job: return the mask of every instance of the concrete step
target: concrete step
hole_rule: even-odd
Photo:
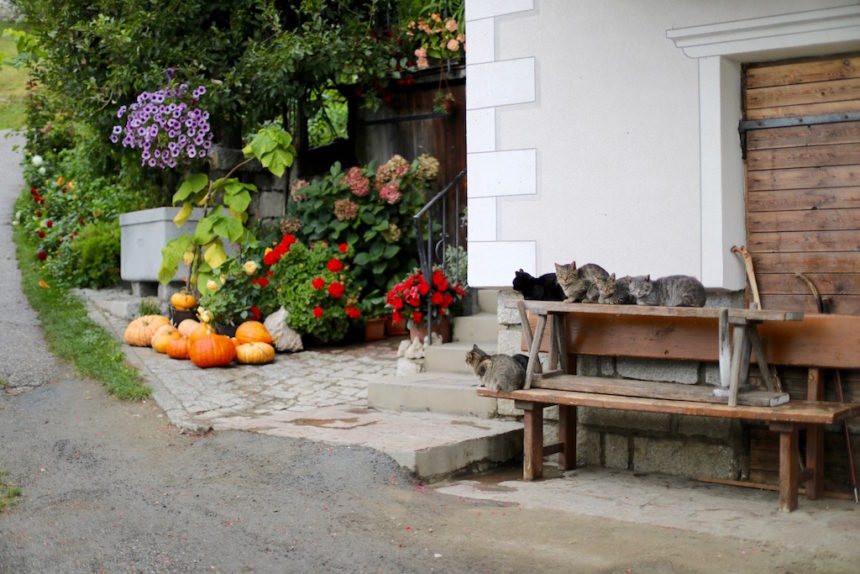
[[[389,411],[429,412],[486,418],[494,417],[497,413],[497,399],[478,396],[476,390],[478,379],[474,374],[469,375],[453,373],[426,373],[394,377],[386,377],[368,383],[368,404],[371,408]]]
[[[496,313],[491,313],[483,312],[475,315],[455,317],[453,321],[453,341],[471,342],[496,340],[498,336],[498,323]]]
[[[464,341],[426,346],[424,350],[424,372],[435,373],[439,372],[469,374],[474,375],[474,371],[465,362],[466,352],[472,349],[473,344],[477,344],[482,349],[489,353],[494,353],[497,348],[497,341]]]
[[[246,430],[277,436],[314,440],[330,444],[362,446],[384,452],[423,481],[431,482],[469,471],[480,470],[522,457],[523,425],[519,422],[496,419],[482,419],[423,412],[404,413],[380,411],[352,405],[337,405],[299,413],[282,411],[259,417],[234,417],[226,419],[223,428]]]
[[[494,289],[478,289],[478,295],[479,305],[482,311],[490,313],[494,315],[497,313],[497,304],[498,290]]]

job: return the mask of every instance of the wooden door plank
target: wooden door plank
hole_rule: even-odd
[[[811,147],[797,147],[749,151],[746,160],[747,168],[752,171],[790,168],[813,167],[860,164],[860,146],[856,142],[852,143],[823,145]]]
[[[791,189],[860,186],[860,166],[832,166],[830,167],[773,170],[750,171],[747,175],[748,189],[752,191],[767,190]]]
[[[860,56],[844,56],[846,57],[831,58],[806,62],[797,62],[748,66],[745,70],[745,83],[747,88],[758,88],[772,86],[826,81],[847,78],[855,78],[860,77]]]
[[[860,251],[860,228],[851,230],[825,231],[789,231],[757,232],[751,231],[748,235],[747,249],[750,253],[759,252],[794,252],[798,251],[811,252],[838,251]]]
[[[785,106],[750,109],[747,111],[746,118],[752,120],[758,120],[776,118],[789,118],[805,116],[822,115],[860,111],[860,100],[848,100],[844,101],[836,101],[811,104],[789,105]]]
[[[846,230],[855,231],[860,229],[860,209],[828,209],[824,210],[813,210],[754,212],[748,213],[748,233],[775,231],[781,232],[800,231],[827,231]]]
[[[792,309],[800,311],[807,311],[811,308],[809,306],[808,297],[801,295],[766,294],[762,293],[762,301],[764,306],[778,306],[785,309]],[[860,295],[836,295],[831,297],[830,304],[833,312],[846,315],[860,315]],[[842,367],[845,368],[860,368],[860,364],[852,367]]]
[[[793,273],[797,272],[806,273],[853,273],[860,272],[860,253],[852,252],[826,253],[753,253],[754,266],[757,273]]]
[[[788,190],[766,191],[749,191],[747,198],[747,204],[749,212],[770,211],[782,211],[816,209],[860,209],[860,187],[837,187],[835,188],[811,188]]]
[[[748,152],[759,150],[770,149],[856,143],[860,142],[860,122],[852,121],[826,124],[820,124],[749,130],[746,135],[746,143]]]
[[[773,322],[760,324],[759,330],[769,363],[779,365],[815,366],[825,368],[860,369],[860,315],[805,315],[803,322],[791,323],[787,322],[781,323]],[[768,304],[763,296],[763,305]]]
[[[758,88],[748,88],[745,93],[745,100],[746,110],[828,102],[840,102],[860,99],[860,78],[849,78]]]
[[[815,312],[814,303],[812,296],[806,284],[792,272],[790,273],[761,273],[757,278],[760,293],[777,294],[804,295],[809,297],[808,312]],[[860,293],[860,272],[856,273],[811,273],[807,275],[823,296],[844,295]]]

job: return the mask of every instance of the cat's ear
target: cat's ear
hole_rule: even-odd
[[[479,352],[480,350],[477,344],[473,344],[472,352]]]
[[[645,276],[645,281],[649,281],[649,282],[651,281],[650,276],[650,274],[649,274]]]
[[[571,266],[570,266],[572,270],[576,270],[577,266],[576,267],[576,262],[575,260],[571,262]]]
[[[609,275],[609,280],[614,281],[616,280],[616,275],[617,274],[613,273]]]

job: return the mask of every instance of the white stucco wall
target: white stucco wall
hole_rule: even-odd
[[[686,54],[666,33],[671,30],[854,4],[850,2],[795,0],[652,1],[630,0],[467,0],[467,135],[469,182],[469,283],[474,286],[507,286],[519,267],[536,274],[553,271],[553,262],[598,263],[617,274],[690,274],[703,279],[708,287],[740,288],[743,284],[743,270],[720,252],[743,240],[742,177],[736,172],[741,150],[737,141],[738,98],[727,110],[719,108],[723,92],[740,90],[733,80],[739,73],[738,56],[720,57],[709,63]],[[715,101],[717,117],[701,114],[702,90]],[[723,198],[713,188],[730,190]],[[718,85],[710,86],[712,72]]]

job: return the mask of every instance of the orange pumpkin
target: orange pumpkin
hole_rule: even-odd
[[[163,325],[158,328],[153,335],[150,342],[150,346],[154,346],[155,341],[156,337],[157,337],[171,330],[175,331],[175,328],[170,324],[166,324],[168,325]]]
[[[179,332],[185,337],[189,337],[194,330],[198,327],[200,323],[194,319],[188,318],[190,319],[185,319],[179,323],[178,328]]]
[[[170,320],[166,317],[161,315],[146,315],[137,318],[129,323],[124,333],[124,339],[128,344],[136,346],[150,346],[152,338],[159,327],[169,324]]]
[[[172,358],[184,360],[189,358],[189,341],[187,337],[178,336],[180,337],[173,338],[168,341],[166,348],[166,354]]]
[[[216,334],[216,330],[212,326],[207,323],[203,323],[198,325],[191,333],[189,336],[189,339],[192,344],[202,338],[206,337],[210,335]]]
[[[229,337],[216,334],[211,334],[192,342],[189,348],[189,357],[193,363],[199,367],[204,368],[219,366],[225,366],[231,363],[236,356],[236,349]]]
[[[177,292],[170,297],[170,301],[174,308],[178,310],[189,310],[196,306],[196,300],[194,296],[186,292]]]
[[[245,321],[236,328],[236,338],[240,344],[244,344],[254,342],[272,343],[272,337],[264,325],[257,321]]]
[[[239,363],[248,364],[262,364],[272,362],[274,358],[275,352],[274,348],[269,344],[261,342],[253,342],[240,345],[236,350],[236,358]]]
[[[241,345],[235,337],[232,337],[231,340],[234,345],[234,346],[238,348]]]
[[[181,336],[177,330],[171,326],[166,326],[159,329],[159,332],[152,338],[152,348],[159,353],[166,353],[168,343],[173,339],[181,338]]]

